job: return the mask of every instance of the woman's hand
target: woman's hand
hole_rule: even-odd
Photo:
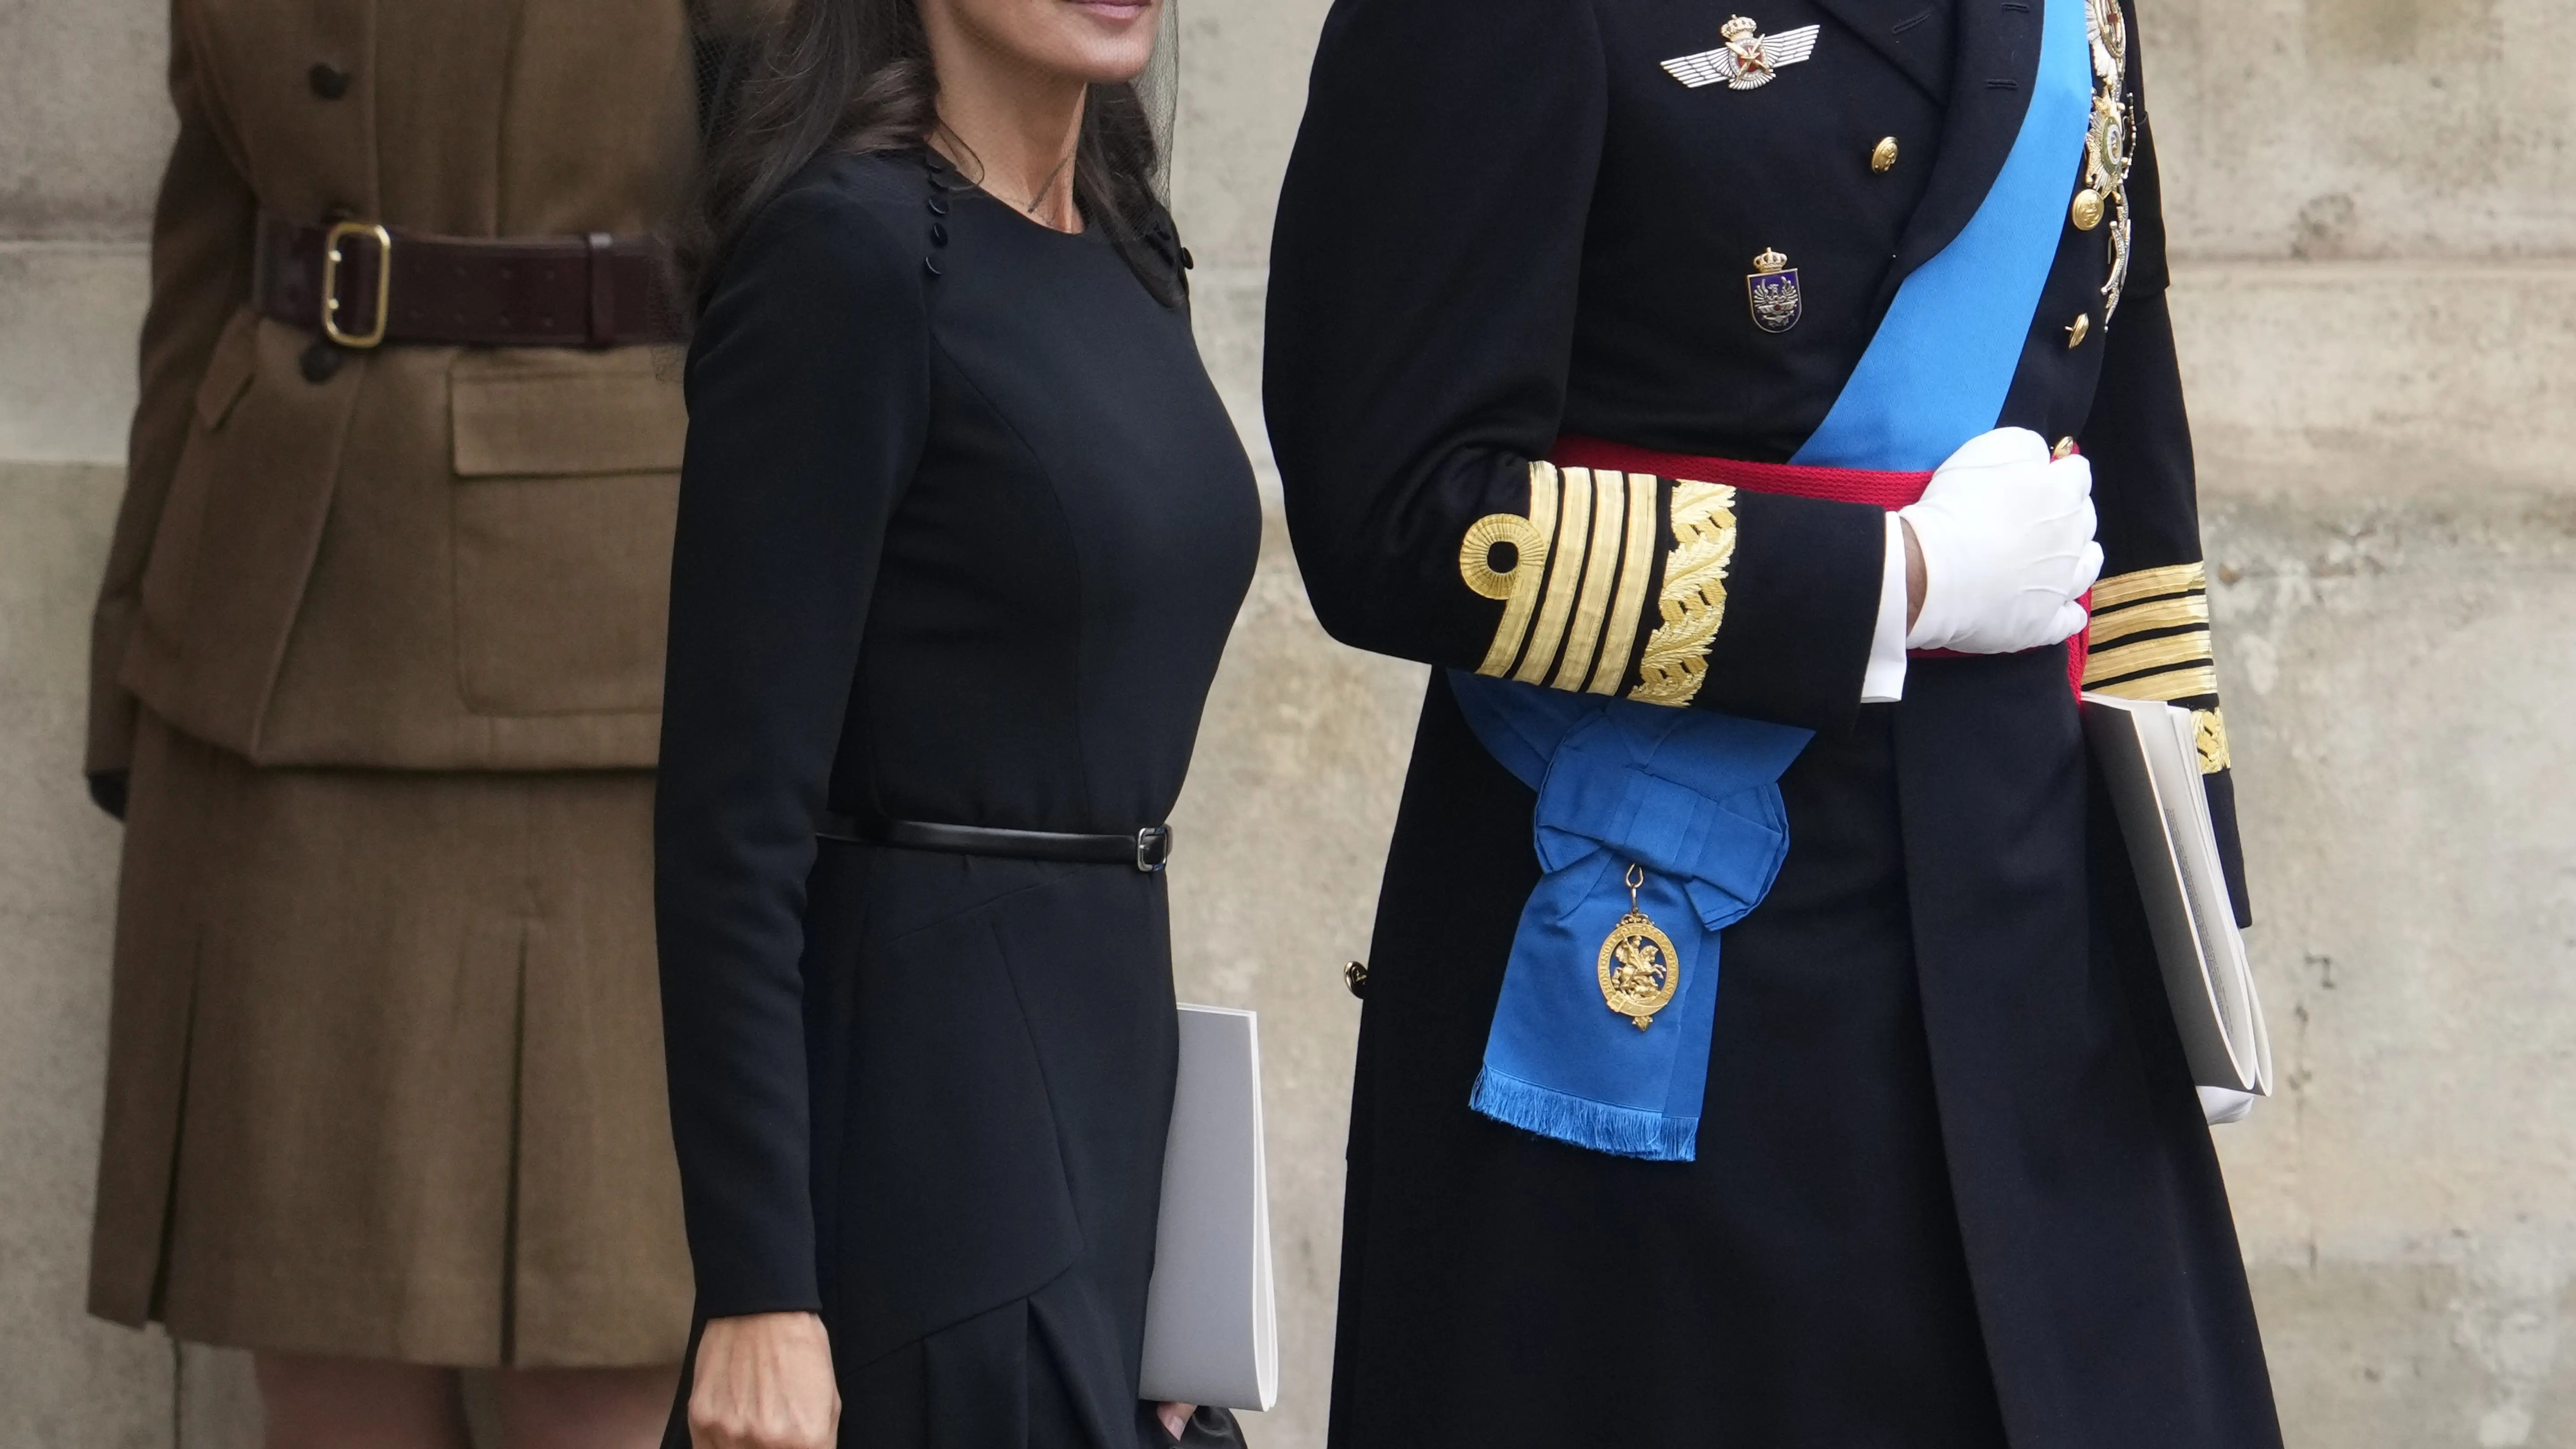
[[[1181,1439],[1196,1409],[1197,1405],[1169,1402],[1157,1404],[1156,1413],[1167,1434],[1176,1441]]]
[[[699,1340],[687,1417],[694,1449],[834,1449],[841,1406],[824,1326],[815,1314],[799,1312],[761,1314],[708,1320]]]

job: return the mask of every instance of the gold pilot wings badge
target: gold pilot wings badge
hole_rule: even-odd
[[[1815,47],[1821,26],[1814,24],[1768,36],[1760,35],[1755,21],[1738,15],[1727,20],[1720,30],[1726,43],[1719,48],[1664,60],[1661,68],[1688,87],[1697,88],[1723,82],[1732,90],[1748,90],[1769,84],[1780,67],[1808,60]]]

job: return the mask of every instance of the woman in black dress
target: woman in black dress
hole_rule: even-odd
[[[1142,1325],[1177,1052],[1159,828],[1183,781],[1203,701],[1254,562],[1259,518],[1247,460],[1193,348],[1179,247],[1153,189],[1155,138],[1132,84],[1154,46],[1160,0],[799,0],[708,177],[673,598],[658,827],[660,932],[672,1105],[703,1328],[673,1442],[723,1449],[1162,1445],[1211,1432],[1213,1415],[1137,1403]]]

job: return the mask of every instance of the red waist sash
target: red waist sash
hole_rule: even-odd
[[[1559,437],[1549,459],[1559,466],[1649,474],[1675,479],[1723,484],[1751,491],[1827,501],[1871,504],[1892,512],[1920,500],[1932,476],[1931,472],[1891,472],[1766,463],[1664,452],[1587,437],[1568,435]],[[2080,630],[2066,641],[2069,686],[2080,698],[2087,651],[2087,631]],[[1912,650],[1908,655],[1919,658],[1963,657],[1956,650]]]

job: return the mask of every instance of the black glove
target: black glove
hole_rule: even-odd
[[[129,771],[117,770],[91,774],[87,776],[88,789],[91,797],[98,807],[119,821],[125,820],[128,800]]]

